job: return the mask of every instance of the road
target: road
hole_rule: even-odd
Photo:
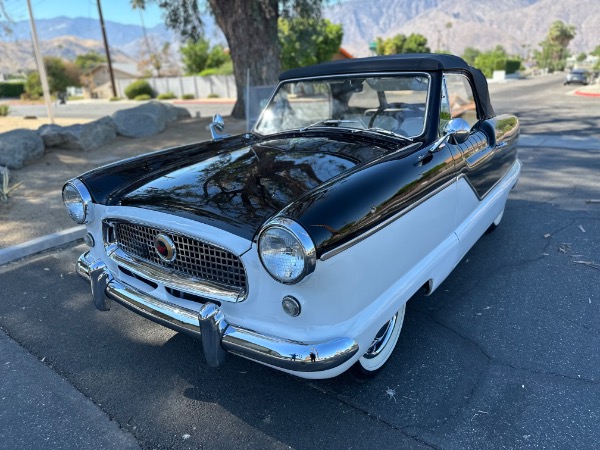
[[[139,105],[141,102],[127,101],[110,102],[101,100],[97,101],[89,100],[78,100],[76,101],[70,101],[63,105],[54,104],[53,109],[55,117],[66,118],[78,118],[95,119],[112,114],[118,110],[130,108]],[[233,106],[233,102],[225,102],[218,100],[212,102],[208,101],[196,102],[175,102],[176,106],[182,106],[188,109],[194,118],[199,114],[202,117],[211,117],[215,114],[218,113],[224,116],[230,115]],[[47,112],[44,104],[38,104],[34,105],[10,105],[10,114],[16,116],[26,116],[47,117]]]
[[[512,113],[517,115],[521,121],[522,133],[529,134],[564,134],[593,137],[599,137],[600,123],[600,102],[596,99],[573,95],[567,95],[582,87],[578,85],[563,85],[564,73],[559,73],[530,79],[490,85],[490,93],[492,102],[497,113]]]
[[[0,268],[0,328],[94,403],[144,448],[431,448],[454,449],[507,448],[595,448],[600,440],[600,298],[598,287],[600,271],[590,263],[600,263],[600,205],[587,201],[600,198],[600,150],[524,147],[519,150],[524,165],[521,180],[511,194],[503,221],[494,233],[484,236],[431,297],[417,296],[410,301],[399,345],[384,371],[370,383],[358,384],[345,375],[325,382],[301,380],[233,356],[218,371],[204,366],[199,342],[149,322],[117,305],[107,314],[93,309],[89,288],[74,272],[73,264],[85,246],[70,246]],[[525,134],[590,135],[598,128],[598,99],[571,97],[556,76],[492,86],[492,97],[498,112],[518,111]]]

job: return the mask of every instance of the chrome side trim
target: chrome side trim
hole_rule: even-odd
[[[167,272],[165,268],[157,268],[143,261],[132,258],[119,248],[116,248],[109,256],[113,261],[140,276],[144,277],[168,287],[184,291],[196,295],[217,301],[238,302],[245,300],[247,294],[245,290],[238,290],[228,289],[208,281],[180,275],[175,272]]]
[[[338,247],[323,254],[320,259],[324,261],[361,242],[395,221],[432,197],[453,184],[457,181],[457,178],[453,178],[442,185],[397,213],[359,236]]]
[[[482,196],[479,195],[465,174],[461,174],[455,178],[452,179],[412,204],[378,225],[368,230],[363,234],[344,244],[337,248],[323,254],[320,259],[324,261],[363,241],[375,233],[398,219],[426,201],[438,193],[461,179],[465,180],[480,201],[484,199],[489,193],[501,183],[508,178],[513,170],[517,165],[521,165],[518,158],[508,171]]]
[[[114,300],[131,310],[155,322],[174,330],[186,333],[202,340],[205,357],[209,365],[216,367],[223,363],[226,351],[243,357],[281,369],[302,372],[314,372],[332,369],[350,360],[359,350],[357,342],[349,338],[338,338],[323,342],[310,343],[288,340],[262,334],[227,322],[224,315],[217,305],[207,302],[198,312],[157,299],[126,284],[112,277],[108,269],[101,260],[92,261],[88,251],[79,258],[76,271],[85,279],[92,282],[96,306],[103,306],[95,299],[103,297],[106,304],[110,305],[110,300]]]

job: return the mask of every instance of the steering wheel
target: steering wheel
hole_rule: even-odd
[[[379,115],[385,111],[385,108],[381,106],[374,111],[370,119],[368,124],[368,128],[372,128],[373,125],[375,120]]]

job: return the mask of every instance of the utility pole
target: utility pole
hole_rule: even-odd
[[[42,87],[48,117],[51,124],[54,124],[54,117],[51,102],[50,94],[44,62],[40,51],[37,33],[31,4],[31,0],[27,0],[28,9],[29,11],[30,25],[34,50]]]
[[[113,95],[113,97],[117,97],[116,85],[115,83],[113,70],[111,61],[109,48],[106,34],[104,21],[101,6],[100,0],[97,0],[97,2],[101,27],[106,55],[110,77]]]

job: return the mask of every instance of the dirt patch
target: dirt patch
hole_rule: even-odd
[[[22,181],[20,186],[11,193],[8,203],[0,202],[0,248],[4,248],[55,232],[76,226],[67,214],[62,203],[61,190],[65,181],[96,167],[126,158],[162,149],[190,143],[206,141],[212,138],[208,130],[209,118],[200,118],[171,123],[163,133],[150,137],[138,139],[130,139],[118,137],[112,142],[93,151],[87,152],[59,149],[51,149],[39,160],[19,170],[11,171],[10,186]],[[243,133],[245,129],[245,121],[229,118],[225,118],[227,132],[232,134]]]

